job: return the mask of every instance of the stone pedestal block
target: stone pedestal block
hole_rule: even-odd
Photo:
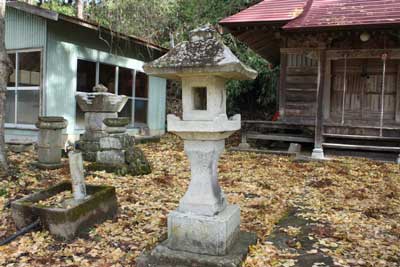
[[[167,241],[163,242],[153,249],[151,252],[143,254],[137,258],[136,263],[138,267],[240,267],[248,252],[249,246],[256,244],[257,238],[254,233],[240,232],[237,240],[228,254],[221,256],[216,256],[173,250],[167,247]]]
[[[295,154],[301,153],[302,146],[300,145],[302,144],[296,143],[290,143],[290,145],[288,151],[290,153],[297,153]]]
[[[121,143],[120,139],[116,137],[111,137],[105,137],[100,139],[100,149],[103,150],[110,150],[112,149],[119,150],[123,149],[122,143]]]
[[[170,249],[210,255],[223,255],[227,254],[232,245],[236,241],[240,228],[240,210],[238,205],[228,205],[222,212],[214,216],[205,216],[188,213],[183,213],[175,211],[171,212],[168,217],[168,238],[167,245]]]
[[[117,164],[115,165],[121,164],[125,164],[125,150],[108,150],[106,151],[98,151],[97,154],[97,158],[96,162],[104,164]]]

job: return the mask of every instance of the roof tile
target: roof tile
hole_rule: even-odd
[[[400,24],[400,0],[314,0],[309,9],[304,12],[302,16],[294,20],[293,20],[283,27],[285,29],[308,28],[330,27],[347,26],[379,25],[386,24]]]
[[[400,24],[400,0],[265,0],[221,21],[221,24],[239,23],[272,22],[289,22],[282,28],[287,29],[309,28],[332,27],[360,26],[371,25]]]
[[[219,22],[222,24],[227,23],[240,23],[244,22],[249,23],[253,22],[280,21],[288,21],[293,19],[299,16],[302,12],[307,0],[265,0],[244,10],[232,16],[226,18]]]

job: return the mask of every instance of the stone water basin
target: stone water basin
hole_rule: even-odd
[[[117,95],[110,93],[104,92],[84,93],[80,92],[76,94],[76,98],[79,106],[84,112],[108,112],[112,113],[116,112],[120,112],[128,100],[128,97],[123,95]]]
[[[35,193],[11,203],[12,216],[17,228],[22,228],[33,222],[39,218],[43,227],[48,230],[56,238],[64,240],[71,240],[80,233],[95,225],[115,217],[118,207],[115,188],[110,186],[86,185],[87,194],[87,198],[79,202],[77,202],[66,199],[61,205],[49,206],[41,204],[50,198],[72,190],[71,182],[65,181],[47,189]]]

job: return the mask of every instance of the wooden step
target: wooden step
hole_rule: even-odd
[[[322,144],[324,148],[334,148],[338,149],[355,150],[375,151],[380,152],[395,152],[400,153],[400,147],[379,146],[357,145],[343,144],[333,143],[324,143]]]
[[[282,141],[291,142],[308,143],[312,143],[314,142],[314,138],[303,136],[290,134],[284,135],[286,134],[261,134],[250,133],[246,134],[247,139],[267,140],[272,141]]]
[[[354,135],[333,134],[332,134],[330,134],[326,133],[322,135],[325,137],[341,139],[345,139],[362,140],[370,140],[389,141],[400,141],[400,137],[388,137],[372,136]]]

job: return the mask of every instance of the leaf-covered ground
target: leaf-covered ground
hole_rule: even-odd
[[[400,266],[400,173],[398,165],[358,159],[340,158],[328,162],[296,163],[287,157],[236,152],[225,152],[219,161],[220,183],[230,202],[241,205],[242,229],[257,232],[260,242],[251,248],[244,266],[295,266],[297,256],[291,251],[282,251],[266,240],[275,225],[294,205],[303,211],[302,216],[327,226],[309,236],[317,241],[310,253],[321,251],[332,257],[337,266]],[[135,259],[142,251],[150,249],[158,242],[166,238],[166,217],[169,211],[174,210],[186,190],[189,179],[189,165],[183,150],[183,144],[177,137],[167,136],[158,143],[140,145],[153,166],[153,173],[138,177],[127,176],[120,177],[102,172],[88,173],[87,182],[94,184],[108,184],[116,187],[119,204],[119,212],[115,221],[108,221],[91,229],[86,235],[69,243],[54,240],[46,231],[29,233],[0,248],[0,266],[135,266]],[[67,168],[53,171],[39,171],[29,166],[36,158],[32,153],[10,154],[13,174],[0,180],[0,240],[16,231],[7,204],[11,201],[69,178]],[[299,231],[293,227],[281,230],[295,236]]]

